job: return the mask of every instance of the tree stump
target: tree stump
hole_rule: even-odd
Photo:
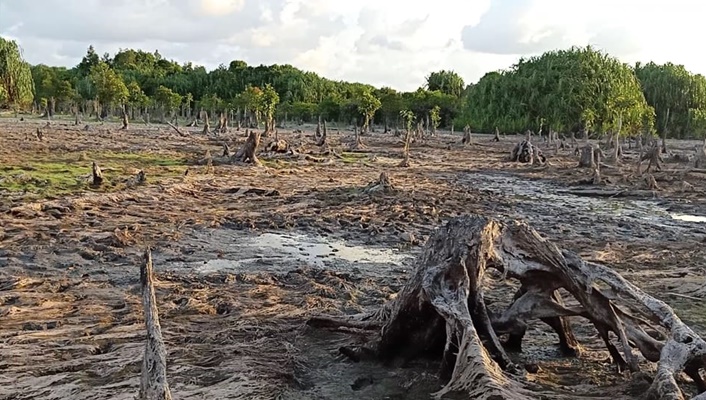
[[[245,143],[231,159],[231,161],[236,162],[241,162],[250,163],[256,165],[261,165],[261,163],[257,157],[257,150],[259,146],[261,134],[258,130],[252,130],[249,134],[247,139]]]
[[[208,113],[205,111],[203,112],[204,116],[204,126],[202,132],[205,135],[209,135],[210,133],[210,127]]]
[[[500,137],[499,130],[496,126],[495,131],[494,138],[491,140],[494,142],[500,142]]]
[[[353,150],[363,149],[367,147],[365,145],[362,141],[360,136],[360,132],[356,124],[354,127],[354,141],[351,147],[352,151]]]
[[[403,154],[403,159],[398,166],[401,167],[409,167],[410,165],[410,161],[409,152],[411,137],[411,132],[408,130],[406,130],[404,138],[404,144],[403,151],[402,156]]]
[[[386,172],[381,172],[378,180],[370,182],[362,192],[369,194],[384,193],[392,193],[396,191],[396,190]]]
[[[576,150],[580,155],[578,167],[581,168],[587,168],[594,169],[600,164],[603,154],[602,150],[591,144],[586,144],[585,146]]]
[[[467,145],[471,144],[472,140],[472,138],[470,126],[466,125],[464,128],[464,132],[462,140],[462,144]]]
[[[510,156],[510,160],[514,162],[527,163],[533,164],[536,163],[543,164],[546,162],[546,158],[538,147],[532,144],[529,140],[525,139],[516,145],[511,152]]]
[[[127,130],[129,129],[129,125],[128,114],[126,109],[124,105],[122,108],[122,125],[121,130]]]
[[[145,261],[140,270],[141,278],[141,283],[147,338],[142,366],[139,394],[137,399],[144,400],[168,400],[172,399],[167,379],[166,350],[162,335],[160,326],[153,279],[153,266],[151,252],[149,248],[145,252]]]
[[[696,146],[696,155],[694,159],[695,167],[696,168],[702,168],[706,167],[706,142],[702,147]]]
[[[573,334],[567,317],[584,317],[595,327],[619,369],[639,370],[632,345],[648,360],[657,363],[657,372],[646,398],[677,400],[684,398],[674,376],[683,371],[693,378],[703,393],[706,387],[699,373],[706,361],[706,342],[680,320],[668,305],[644,292],[609,267],[582,260],[576,253],[560,249],[543,237],[525,222],[515,221],[506,223],[476,215],[467,215],[451,219],[431,236],[415,263],[413,275],[396,297],[374,313],[337,319],[331,317],[311,318],[309,326],[325,327],[348,326],[377,332],[369,344],[359,348],[340,348],[341,352],[355,359],[375,358],[382,361],[405,360],[434,355],[441,360],[441,377],[446,381],[444,387],[434,395],[437,399],[452,391],[465,391],[470,399],[537,399],[528,382],[513,379],[512,374],[523,373],[511,362],[499,337],[504,334],[510,335],[509,343],[520,347],[529,320],[543,320],[557,333],[564,354],[578,354],[581,349]],[[492,313],[485,304],[486,291],[509,279],[520,283],[519,289],[507,309]],[[576,307],[566,307],[556,291],[561,288],[571,294],[580,304]],[[493,277],[487,270],[496,270],[496,281],[487,287],[483,284]],[[618,347],[614,345],[609,336],[610,331],[618,338]]]
[[[656,170],[661,171],[662,168],[661,163],[663,161],[661,155],[661,151],[662,149],[660,145],[656,143],[646,152],[639,158],[638,167],[638,173],[642,173],[640,171],[642,161],[649,160],[648,166],[645,172],[649,172],[652,167],[654,166]]]
[[[92,185],[95,186],[99,186],[103,183],[103,179],[102,172],[100,168],[94,160],[92,163]]]
[[[320,147],[322,147],[326,145],[327,139],[327,124],[325,120],[323,122],[322,128],[322,132],[321,136],[317,142],[316,145]]]
[[[290,147],[288,143],[285,140],[281,139],[280,140],[276,140],[272,141],[266,146],[265,151],[277,153],[285,153],[289,151]]]
[[[35,134],[36,137],[38,141],[42,142],[43,140],[43,135],[44,137],[42,130],[39,128],[37,128]]]

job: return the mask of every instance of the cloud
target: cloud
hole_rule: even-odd
[[[706,61],[688,45],[700,36],[701,17],[706,11],[706,5],[688,0],[625,0],[617,3],[612,0],[436,0],[431,3],[400,0],[100,0],[50,0],[34,1],[0,0],[0,35],[18,40],[28,62],[75,66],[92,43],[99,53],[114,53],[121,48],[137,48],[149,51],[159,50],[163,56],[181,62],[191,61],[211,69],[234,60],[243,60],[250,64],[288,63],[333,79],[356,81],[411,91],[423,85],[425,77],[434,70],[454,69],[468,82],[473,82],[491,70],[508,67],[521,56],[537,54],[547,50],[591,43],[627,61],[681,62],[696,72],[706,73]]]

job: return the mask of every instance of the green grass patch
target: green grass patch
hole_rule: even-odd
[[[98,191],[109,192],[123,189],[127,180],[135,175],[138,170],[143,169],[147,176],[147,183],[155,183],[165,179],[183,175],[187,162],[186,157],[180,155],[142,152],[134,153],[105,152],[95,153],[83,153],[77,152],[58,155],[36,156],[16,163],[5,161],[5,165],[0,168],[0,193],[4,192],[22,196],[31,199],[53,197],[86,191]],[[90,187],[91,164],[94,160],[104,172],[104,184],[98,188]]]
[[[364,153],[348,152],[342,152],[341,155],[341,161],[345,163],[356,163],[363,160],[367,159],[368,155]]]

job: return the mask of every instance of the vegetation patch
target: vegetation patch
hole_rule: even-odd
[[[124,188],[123,183],[143,169],[148,179],[147,184],[182,175],[187,160],[181,155],[137,152],[129,153],[109,152],[81,153],[54,154],[50,156],[30,158],[25,161],[5,162],[6,166],[0,167],[0,192],[7,192],[15,194],[25,194],[29,198],[52,197],[80,192],[85,190],[100,191],[112,191]],[[91,168],[91,161],[96,161],[103,171],[107,182],[99,188],[90,188]]]

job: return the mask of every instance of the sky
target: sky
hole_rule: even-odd
[[[92,43],[98,53],[115,53],[120,47],[158,51],[166,58],[203,65],[210,69],[234,60],[245,60],[249,65],[290,64],[335,80],[355,81],[413,91],[424,84],[425,78],[431,71],[454,70],[468,83],[475,82],[487,72],[509,67],[520,58],[556,49],[591,44],[629,63],[638,61],[683,64],[692,72],[706,74],[706,59],[700,45],[706,2],[697,0],[304,0],[0,0],[0,35],[18,41],[28,62],[71,67],[77,64]]]

